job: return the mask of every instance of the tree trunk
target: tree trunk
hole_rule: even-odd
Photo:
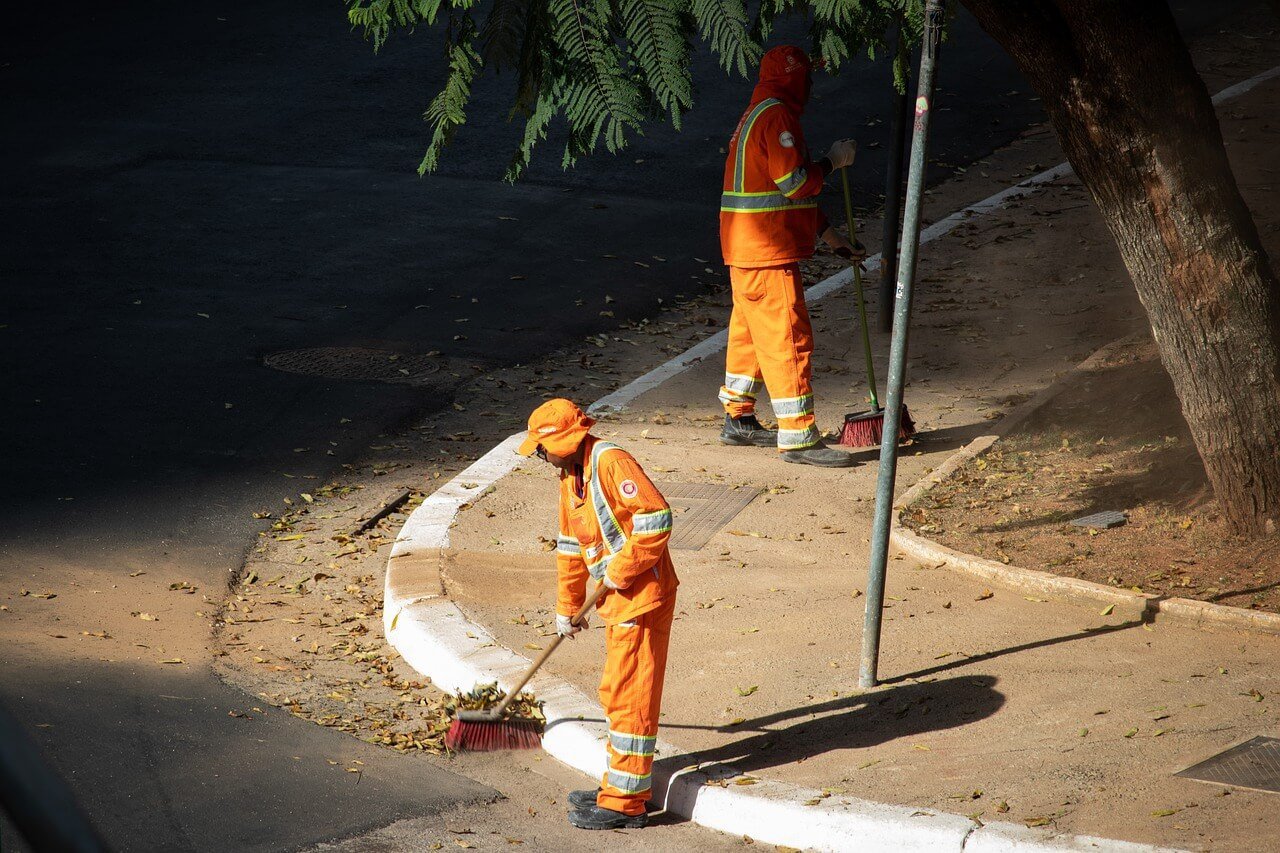
[[[1162,360],[1171,377],[1213,489],[1230,525],[1239,533],[1261,535],[1275,532],[1280,516],[1280,287],[1228,164],[1216,113],[1165,2],[1158,0],[963,0],[985,30],[1007,50],[1039,94],[1070,162],[1100,210],[1115,239],[1150,320]]]

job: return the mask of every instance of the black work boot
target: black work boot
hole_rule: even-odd
[[[804,464],[829,468],[855,467],[856,462],[851,454],[828,447],[820,440],[817,444],[803,449],[783,451],[781,455],[784,461],[799,464]]]
[[[647,824],[647,814],[631,815],[593,805],[588,808],[571,810],[568,815],[569,822],[575,827],[592,830],[606,830],[644,828]]]
[[[597,797],[600,790],[598,786],[595,790],[576,790],[569,793],[567,800],[570,806],[574,810],[588,809],[594,807],[597,803]]]
[[[764,428],[753,414],[734,419],[726,413],[724,424],[719,439],[722,444],[733,446],[749,446],[774,447],[777,443],[777,431]]]

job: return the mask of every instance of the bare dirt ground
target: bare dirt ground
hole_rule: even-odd
[[[905,519],[912,528],[955,549],[1014,564],[1154,594],[1190,598],[1280,613],[1280,535],[1259,539],[1234,536],[1224,523],[1170,382],[1150,341],[1132,344],[1028,418],[1017,430],[910,506]],[[1072,526],[1070,520],[1105,510],[1124,511],[1128,523],[1113,529]]]

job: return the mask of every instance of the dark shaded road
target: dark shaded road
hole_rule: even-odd
[[[422,353],[484,366],[533,360],[622,321],[654,314],[659,300],[704,292],[718,261],[716,214],[723,147],[751,88],[698,58],[699,101],[682,134],[658,127],[620,157],[598,156],[563,174],[555,146],[545,145],[528,180],[513,188],[499,182],[519,128],[505,123],[504,78],[478,87],[477,99],[499,108],[474,112],[437,178],[413,175],[428,132],[418,117],[441,80],[434,34],[392,39],[379,56],[347,28],[341,4],[198,3],[61,4],[54,24],[31,33],[7,28],[0,71],[7,125],[0,142],[0,275],[0,363],[4,376],[0,433],[6,488],[0,496],[0,600],[11,600],[20,585],[93,573],[103,579],[153,565],[157,582],[189,577],[216,591],[237,568],[255,529],[249,513],[294,488],[280,474],[326,476],[387,427],[451,403],[448,377],[425,388],[304,376],[264,368],[264,356],[294,348],[348,346]],[[2,639],[0,699],[24,719],[75,788],[107,835],[123,849],[282,849],[349,834],[484,793],[478,787],[303,722],[269,714],[270,734],[250,739],[226,712],[245,700],[200,664],[185,672],[53,656],[26,635]],[[961,13],[941,73],[935,159],[963,166],[1002,146],[1041,114],[1005,56]],[[882,187],[890,96],[886,68],[862,61],[835,79],[819,79],[807,128],[816,150],[838,135],[858,136],[860,203],[874,208]],[[319,757],[362,756],[372,767],[359,791]],[[607,292],[617,319],[597,316]]]

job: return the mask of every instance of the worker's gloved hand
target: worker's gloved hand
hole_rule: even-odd
[[[832,144],[826,156],[835,170],[853,165],[856,152],[856,142],[851,139],[838,140]]]
[[[838,245],[834,250],[837,255],[847,260],[861,262],[865,260],[867,256],[866,248],[859,241],[852,244]]]
[[[589,626],[589,618],[587,614],[584,614],[577,625],[573,624],[571,616],[556,614],[556,630],[557,634],[563,637],[572,637],[577,633]]]

